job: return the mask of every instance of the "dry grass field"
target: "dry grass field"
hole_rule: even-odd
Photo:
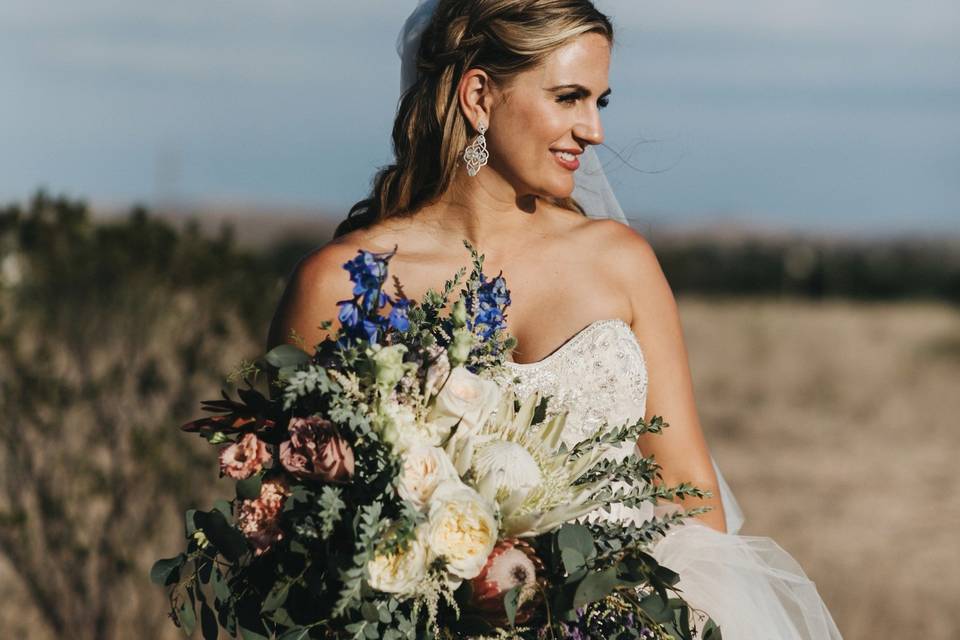
[[[796,557],[818,585],[847,640],[894,638],[945,640],[960,637],[960,544],[960,505],[955,458],[960,452],[960,309],[934,303],[871,304],[840,302],[712,300],[682,298],[681,307],[702,420],[717,459],[747,515],[745,534],[770,536]],[[149,557],[136,559],[141,580],[120,606],[135,609],[120,618],[130,622],[110,638],[177,638],[180,632],[163,622],[166,604],[162,591],[148,583],[146,573],[155,557],[175,551],[179,545],[180,506],[158,500],[170,525]],[[0,638],[51,639],[39,621],[43,613],[31,608],[22,586],[0,562]],[[207,450],[211,485],[215,476],[212,450]],[[245,349],[256,354],[258,344]]]
[[[684,299],[681,306],[702,421],[720,465],[747,515],[743,534],[771,536],[797,558],[819,588],[847,640],[881,638],[960,638],[960,508],[957,457],[960,453],[960,310],[935,304],[888,304],[724,301]]]

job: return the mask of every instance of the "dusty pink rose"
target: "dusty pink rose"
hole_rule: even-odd
[[[338,433],[332,422],[316,416],[306,418],[294,418],[290,420],[288,428],[291,438],[280,445],[280,462],[292,474],[298,477],[329,482],[344,482],[353,476],[355,465],[353,450]]]
[[[517,611],[516,620],[521,622],[529,618],[534,609],[535,599],[531,599],[536,593],[536,583],[544,568],[542,562],[528,543],[518,539],[506,539],[498,542],[480,573],[469,582],[472,593],[470,604],[472,608],[483,611],[492,620],[506,621],[506,614],[503,601],[505,593],[516,586],[522,586],[521,596],[526,602]]]
[[[219,456],[220,466],[220,475],[240,480],[248,478],[262,469],[264,465],[272,459],[265,444],[252,433],[246,433],[241,440],[222,449]]]
[[[291,493],[289,488],[285,481],[280,478],[274,478],[262,481],[260,495],[258,499],[241,501],[237,516],[237,525],[239,529],[248,539],[253,546],[255,555],[259,556],[266,552],[277,542],[283,538],[283,532],[279,525],[279,516],[283,508],[284,502]]]

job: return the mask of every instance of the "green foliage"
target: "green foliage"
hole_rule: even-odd
[[[299,537],[310,542],[322,541],[328,539],[334,532],[336,526],[342,521],[346,504],[343,499],[343,491],[340,487],[325,485],[317,492],[311,490],[302,485],[294,486],[292,499],[287,502],[285,509],[289,511],[300,511],[304,513],[295,519],[294,530]]]
[[[362,599],[361,590],[365,577],[366,567],[376,542],[383,531],[381,519],[382,505],[378,501],[372,504],[361,508],[357,515],[357,539],[353,560],[353,566],[341,572],[340,579],[343,585],[336,603],[333,608],[333,616],[341,616],[349,610],[359,608]]]
[[[312,364],[303,369],[299,369],[289,374],[284,381],[284,410],[290,410],[300,401],[308,398],[313,394],[335,394],[341,391],[339,385],[331,379],[323,367]]]
[[[137,596],[152,557],[170,555],[169,538],[184,504],[208,501],[215,452],[200,444],[186,443],[171,426],[190,417],[200,399],[215,390],[236,358],[257,353],[282,283],[253,254],[237,249],[229,232],[208,238],[194,224],[178,228],[136,207],[125,216],[94,221],[85,202],[40,192],[25,204],[0,208],[0,260],[5,266],[0,275],[0,366],[16,374],[5,378],[0,390],[6,414],[0,424],[0,464],[7,480],[0,480],[0,503],[5,504],[0,529],[0,552],[23,582],[24,592],[52,637],[91,638],[127,637],[133,624],[139,637],[157,637],[168,622],[150,599]],[[152,577],[170,586],[191,575],[186,563],[155,564]],[[210,622],[199,603],[192,624],[201,627]],[[190,614],[179,601],[175,613],[191,625]]]
[[[676,292],[715,296],[757,296],[784,295],[811,298],[849,298],[863,300],[884,300],[930,298],[960,302],[960,255],[957,238],[896,238],[855,240],[807,238],[799,235],[785,238],[749,237],[728,241],[707,237],[652,238],[652,242],[664,271]]]
[[[660,433],[667,425],[660,416],[653,416],[648,424],[642,417],[634,422],[599,430],[593,435],[574,445],[571,451],[571,456],[578,457],[591,450],[603,445],[615,445],[623,443],[636,441],[639,436],[646,433]]]

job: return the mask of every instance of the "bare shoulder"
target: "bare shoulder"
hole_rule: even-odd
[[[608,219],[582,219],[571,236],[578,249],[589,252],[596,256],[602,270],[611,277],[621,274],[636,286],[641,285],[642,281],[652,278],[662,277],[662,272],[657,258],[651,245],[644,236],[630,227],[616,220]]]
[[[621,266],[621,270],[632,277],[647,278],[658,274],[662,275],[659,263],[652,246],[644,236],[632,228],[620,222],[613,220],[599,220],[593,222],[596,226],[594,233],[598,234],[600,242],[604,249],[602,253],[605,258],[612,263]]]
[[[311,348],[329,334],[320,327],[321,322],[328,320],[332,322],[331,331],[335,332],[338,324],[337,317],[339,309],[337,302],[351,297],[352,284],[343,265],[355,257],[358,250],[366,245],[366,235],[360,229],[335,239],[305,255],[293,269],[274,315],[268,337],[268,349],[285,342],[296,343],[295,336],[303,340],[303,346]]]
[[[630,301],[634,319],[633,328],[642,333],[643,328],[665,322],[672,323],[676,315],[675,299],[655,252],[648,239],[632,228],[615,220],[591,220],[583,237],[595,250],[604,273],[609,275],[626,294]]]

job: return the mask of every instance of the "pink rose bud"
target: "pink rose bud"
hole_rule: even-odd
[[[268,451],[266,445],[252,433],[247,433],[237,442],[222,449],[219,456],[220,468],[220,475],[240,480],[248,478],[262,469],[265,464],[271,460],[271,456]]]
[[[293,475],[301,478],[331,482],[344,482],[352,478],[355,468],[354,453],[348,443],[340,436],[332,422],[317,416],[306,418],[291,418],[288,428],[290,439],[280,444],[280,462]]]

